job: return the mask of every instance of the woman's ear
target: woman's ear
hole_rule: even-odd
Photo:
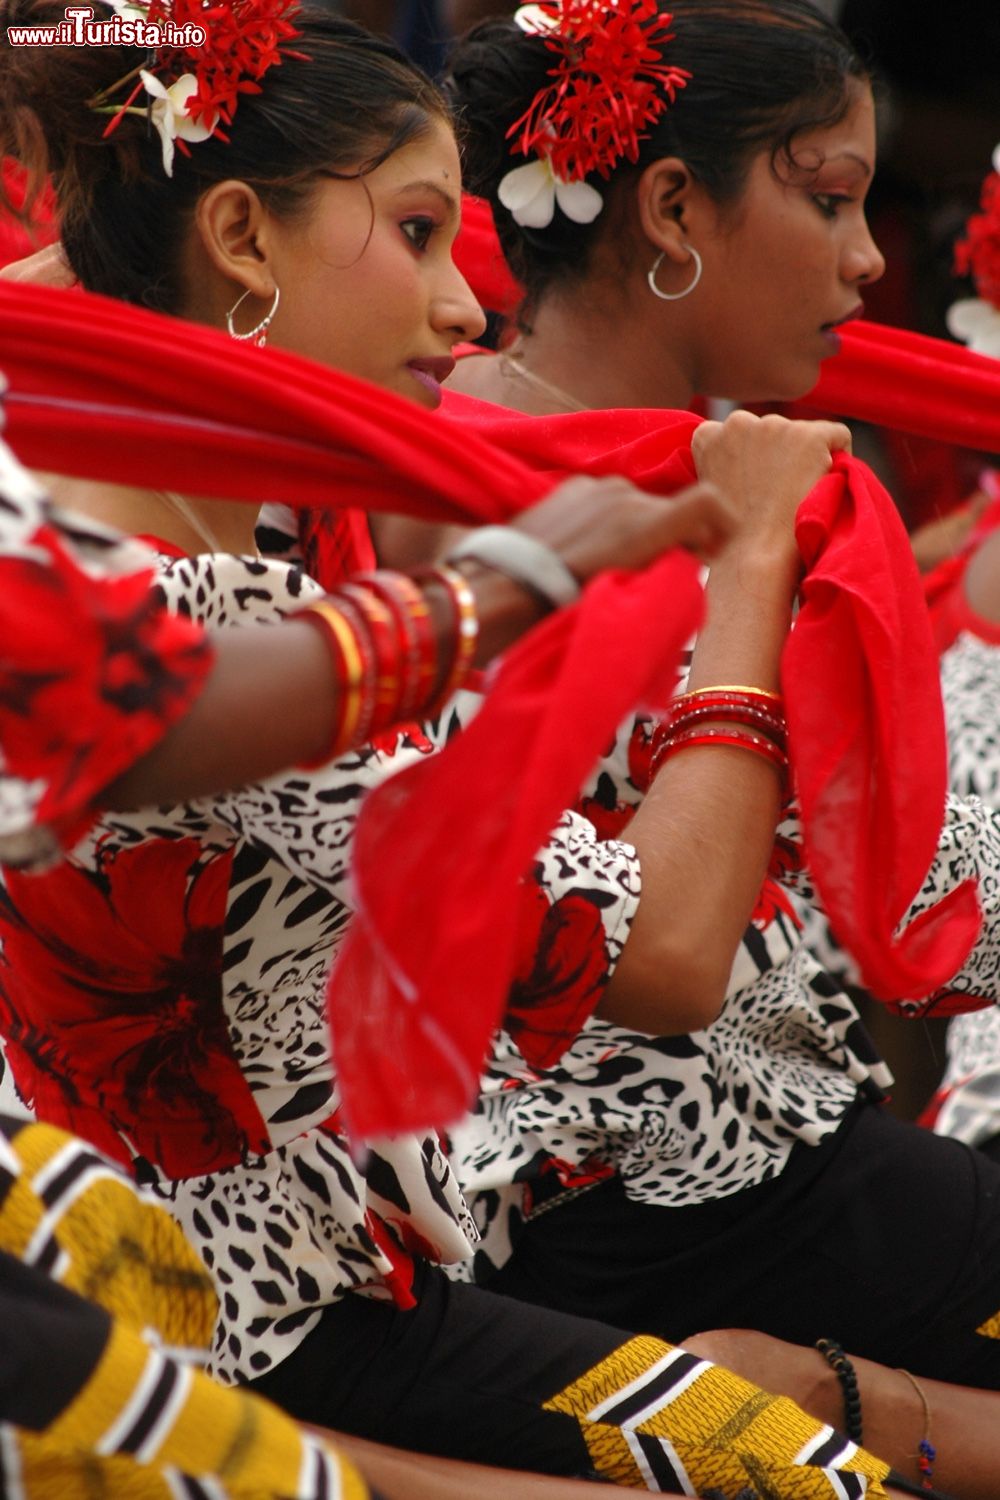
[[[697,201],[703,194],[683,160],[677,157],[663,157],[649,164],[640,176],[637,191],[637,209],[641,228],[654,254],[662,254],[679,265],[690,261],[689,237],[690,219],[697,214]]]
[[[270,216],[253,188],[239,180],[227,180],[213,185],[199,199],[195,214],[195,226],[204,253],[215,270],[230,283],[234,283],[260,298],[272,298],[277,284],[274,268]]]

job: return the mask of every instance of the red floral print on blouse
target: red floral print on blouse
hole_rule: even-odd
[[[188,709],[211,667],[212,653],[200,626],[166,612],[149,570],[117,576],[94,576],[80,566],[56,528],[43,524],[20,554],[0,559],[0,636],[5,644],[0,679],[0,731],[4,774],[41,787],[34,820],[52,826],[63,843],[70,844],[85,831],[101,792],[162,738],[167,728]]]
[[[19,1091],[48,1120],[70,1130],[130,1167],[138,1157],[157,1164],[170,1179],[210,1172],[270,1149],[266,1127],[233,1054],[221,1001],[223,931],[232,855],[206,856],[194,839],[153,841],[119,852],[91,872],[67,862],[43,875],[8,875],[8,890],[0,894],[0,1024]]]
[[[504,1024],[526,1062],[533,1068],[543,1069],[553,1067],[597,1006],[609,977],[611,963],[599,908],[592,894],[569,892],[552,903],[540,887],[532,882],[523,887],[516,968]]]

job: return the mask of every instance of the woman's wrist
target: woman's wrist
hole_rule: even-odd
[[[478,667],[484,665],[545,616],[548,611],[537,596],[515,580],[470,557],[456,560],[452,565],[466,580],[475,598],[479,621],[479,637],[475,662]],[[443,610],[443,600],[433,606]],[[435,621],[444,616],[435,614]]]
[[[780,544],[769,546],[758,540],[747,546],[733,545],[711,564],[707,586],[709,594],[723,586],[729,590],[737,589],[753,599],[754,603],[767,602],[776,607],[791,609],[801,580],[802,561],[797,549]]]

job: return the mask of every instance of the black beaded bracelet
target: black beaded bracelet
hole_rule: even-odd
[[[843,1393],[845,1416],[844,1430],[847,1437],[860,1446],[863,1441],[861,1402],[857,1374],[851,1361],[839,1343],[823,1338],[817,1341],[815,1346],[836,1374]]]

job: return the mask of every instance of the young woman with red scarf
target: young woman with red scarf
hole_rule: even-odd
[[[477,1112],[452,1134],[453,1156],[485,1237],[474,1273],[488,1287],[565,1311],[599,1310],[616,1321],[681,1338],[700,1328],[748,1325],[808,1346],[828,1332],[869,1358],[968,1383],[1000,1387],[999,1178],[994,1164],[891,1118],[879,1107],[891,1082],[845,993],[803,946],[795,904],[768,883],[737,948],[721,1011],[711,1024],[653,1040],[595,1017],[552,1069],[526,1068],[509,1031],[496,1049]],[[838,30],[803,0],[678,0],[670,5],[621,7],[634,24],[635,106],[661,92],[631,144],[602,156],[599,135],[579,129],[613,62],[588,59],[587,7],[528,7],[514,20],[485,23],[456,48],[449,87],[461,126],[468,188],[489,200],[510,268],[526,292],[512,340],[499,355],[463,359],[449,387],[539,420],[538,451],[580,412],[631,406],[683,407],[696,395],[760,401],[804,396],[883,263],[865,223],[864,198],[875,164],[874,104],[866,70]],[[671,734],[670,720],[628,733],[589,784],[581,805],[599,828],[629,841],[628,820],[647,787],[643,749]],[[951,803],[938,860],[927,875],[920,906],[975,869],[983,809]],[[988,943],[945,988],[972,1006],[996,995]],[[459,398],[445,407],[492,432],[505,420]],[[712,617],[724,609],[726,562],[707,588]],[[835,747],[838,724],[816,719],[812,731]],[[705,745],[684,752],[706,761],[725,752]],[[980,895],[991,904],[987,855]]]

